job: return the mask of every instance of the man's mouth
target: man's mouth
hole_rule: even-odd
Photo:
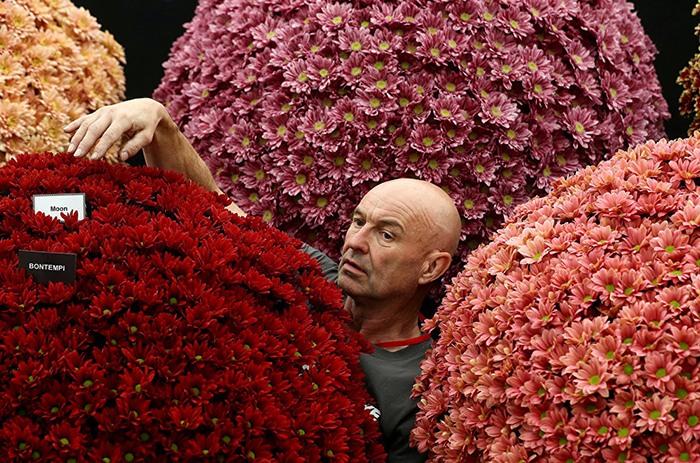
[[[364,269],[356,263],[350,259],[345,259],[343,262],[343,269],[348,270],[349,270],[354,273],[366,273]]]

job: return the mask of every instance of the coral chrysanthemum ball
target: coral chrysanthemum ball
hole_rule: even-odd
[[[0,459],[4,461],[120,461],[133,462],[272,461],[307,462],[332,461],[382,461],[377,425],[364,407],[370,399],[363,385],[358,356],[370,346],[347,328],[339,290],[323,278],[318,264],[299,249],[300,242],[270,227],[258,218],[239,218],[225,209],[226,197],[212,194],[171,172],[79,160],[68,154],[54,155],[21,155],[0,170]],[[18,267],[18,250],[75,253],[78,262],[76,283],[38,283]],[[65,222],[32,210],[32,194],[79,193],[86,195],[88,217],[79,221],[76,213],[65,217]]]
[[[0,2],[0,166],[16,155],[29,152],[66,150],[70,137],[62,129],[68,122],[108,104],[116,103],[124,98],[125,81],[123,67],[124,51],[111,34],[100,30],[100,25],[85,9],[76,7],[70,0],[13,0]],[[110,159],[116,158],[110,151]]]
[[[618,149],[664,135],[662,121],[668,114],[653,67],[654,47],[627,1],[617,0],[591,1],[551,0],[483,1],[285,1],[202,0],[184,36],[175,43],[161,86],[155,93],[216,175],[217,183],[244,209],[337,257],[351,210],[370,187],[383,180],[413,176],[433,182],[450,193],[464,218],[462,256],[496,230],[514,206],[547,189],[551,180],[603,159]]]
[[[422,398],[414,436],[419,447],[430,451],[433,462],[587,461],[604,462],[688,461],[700,454],[700,391],[698,384],[700,334],[700,132],[695,137],[671,142],[648,142],[556,183],[551,194],[520,206],[491,243],[478,248],[450,288],[438,312],[428,324],[439,327],[442,333],[431,355],[422,365],[423,372],[414,390]]]

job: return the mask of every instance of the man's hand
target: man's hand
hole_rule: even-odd
[[[118,104],[101,108],[91,114],[83,116],[67,125],[64,130],[69,133],[73,133],[68,151],[78,157],[84,157],[92,150],[91,159],[95,160],[103,157],[107,151],[125,135],[129,138],[119,154],[120,160],[125,161],[152,142],[158,126],[164,121],[170,121],[170,117],[164,106],[154,100],[146,98],[126,101]]]
[[[147,165],[181,173],[188,179],[197,183],[209,190],[222,194],[207,166],[173,121],[163,105],[151,99],[136,99],[101,108],[89,115],[81,117],[65,127],[65,131],[73,134],[68,151],[78,157],[84,157],[92,150],[90,158],[94,160],[102,158],[109,149],[125,135],[130,139],[120,151],[120,160],[124,161],[136,154],[142,148]],[[227,207],[233,212],[242,216],[246,215],[234,202]]]

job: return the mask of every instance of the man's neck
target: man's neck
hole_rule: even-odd
[[[399,341],[411,339],[421,335],[419,323],[419,317],[422,297],[418,300],[411,300],[404,304],[391,305],[367,302],[361,303],[348,296],[344,307],[352,317],[355,330],[362,334],[365,339],[373,344],[392,341]],[[392,348],[391,350],[398,350],[401,348]]]

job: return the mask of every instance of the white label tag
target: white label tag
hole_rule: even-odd
[[[78,212],[78,220],[83,220],[86,214],[85,197],[85,193],[77,193],[73,194],[56,194],[34,195],[33,198],[34,212],[41,212],[49,216],[55,217],[62,221],[61,213],[69,214],[73,212]]]

